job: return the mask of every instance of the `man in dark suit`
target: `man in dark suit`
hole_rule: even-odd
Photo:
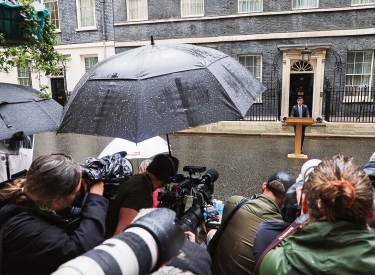
[[[307,106],[303,104],[304,101],[302,97],[298,97],[297,100],[297,105],[294,105],[292,108],[291,113],[291,117],[305,117],[310,118],[309,110]],[[302,136],[301,147],[301,152],[304,140],[305,134],[305,130],[306,126],[302,126]],[[295,131],[295,125],[294,127],[294,133]]]

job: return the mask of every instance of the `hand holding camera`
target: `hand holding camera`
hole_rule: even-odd
[[[104,182],[102,181],[98,182],[97,182],[91,185],[89,192],[89,193],[93,194],[97,194],[98,195],[103,196],[104,190]],[[87,192],[87,188],[88,186],[87,181],[83,178],[81,178],[81,183],[83,188],[85,192]]]

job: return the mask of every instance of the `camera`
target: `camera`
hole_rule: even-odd
[[[126,183],[133,173],[133,168],[130,162],[125,157],[127,152],[120,152],[118,153],[100,158],[91,157],[87,158],[84,164],[81,164],[82,176],[87,183],[87,188],[86,192],[82,189],[82,194],[77,196],[69,208],[59,211],[59,214],[70,222],[66,230],[73,232],[80,220],[80,216],[91,186],[98,182],[103,181],[104,183],[104,188],[103,197],[104,197],[111,201],[115,200],[120,191],[121,187]]]
[[[185,236],[182,230],[175,223],[175,214],[172,210],[166,209],[152,209],[152,210],[134,221],[123,232],[116,236],[105,241],[100,245],[80,256],[61,265],[52,275],[90,275],[109,274],[130,275],[147,274],[156,270],[171,259],[179,254],[185,240]]]
[[[189,173],[189,175],[185,176],[181,174],[177,174],[171,184],[165,187],[158,195],[159,205],[157,206],[171,209],[176,213],[177,223],[184,231],[194,231],[199,225],[205,221],[204,212],[204,207],[207,205],[212,204],[212,197],[214,190],[214,182],[218,179],[219,175],[218,171],[211,167],[202,177],[201,174],[206,171],[206,167],[189,165],[183,167],[183,171]]]
[[[97,182],[104,181],[104,191],[103,196],[109,200],[114,200],[117,196],[121,186],[129,179],[133,172],[133,168],[130,162],[125,158],[127,152],[121,152],[100,158],[89,157],[81,167],[83,172],[82,176],[86,181],[88,185],[88,192],[91,186]]]

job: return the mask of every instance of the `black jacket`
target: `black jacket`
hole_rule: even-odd
[[[104,241],[106,212],[108,207],[108,200],[100,195],[90,194],[82,211],[82,219],[77,229],[69,235],[66,230],[68,222],[61,217],[55,214],[48,214],[33,210],[31,206],[27,204],[7,204],[0,211],[0,224],[4,224],[3,247],[3,269],[6,275],[13,275],[36,274],[40,275],[52,273],[62,264],[78,256],[100,244]]]

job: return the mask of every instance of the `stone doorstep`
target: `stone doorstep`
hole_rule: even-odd
[[[358,124],[352,123],[327,123],[327,126],[325,127],[332,129],[357,129],[366,129],[371,132],[374,131],[375,131],[375,123],[356,123]]]
[[[209,127],[218,128],[233,127],[246,128],[251,127],[251,129],[262,129],[273,128],[271,129],[286,127],[292,127],[285,123],[279,122],[269,121],[271,122],[263,121],[223,121],[215,123],[209,124],[197,127],[198,128],[204,127],[205,128]],[[360,128],[369,129],[370,132],[375,131],[375,123],[349,123],[327,122],[320,123],[315,123],[308,127],[316,128],[320,127],[333,128],[345,129],[346,128],[352,128],[356,129]]]
[[[179,133],[196,133],[202,134],[206,133],[215,134],[238,134],[259,135],[268,136],[272,135],[285,136],[294,136],[293,127],[280,122],[238,121],[222,121],[220,122],[214,123],[179,131]],[[367,123],[336,123],[325,122],[321,123],[315,123],[309,127],[309,131],[306,132],[306,136],[311,136],[316,137],[320,136],[324,137],[331,136],[337,136],[368,137],[372,138],[375,137],[375,124]]]

